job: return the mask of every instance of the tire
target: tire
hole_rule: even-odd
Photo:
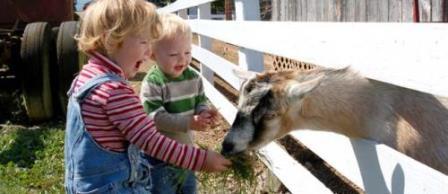
[[[68,21],[61,23],[57,37],[56,44],[57,70],[57,78],[55,85],[57,85],[57,89],[58,105],[63,114],[67,113],[66,112],[67,104],[68,101],[67,92],[71,85],[72,80],[74,79],[75,75],[80,69],[82,65],[85,61],[84,57],[78,50],[77,43],[73,36],[78,32],[79,26],[77,21]]]
[[[51,57],[50,53],[51,35],[51,29],[47,22],[36,22],[28,24],[25,28],[21,45],[21,57],[23,68],[22,86],[24,103],[27,114],[30,120],[35,121],[40,121],[50,119],[53,115],[52,100],[50,82],[50,69]]]

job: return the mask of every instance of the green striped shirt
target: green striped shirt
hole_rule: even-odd
[[[145,111],[154,119],[160,132],[167,136],[184,143],[192,144],[193,142],[191,133],[188,128],[190,120],[194,113],[196,113],[207,108],[206,99],[203,88],[201,77],[189,67],[183,72],[181,76],[174,78],[167,77],[160,69],[157,65],[154,65],[147,73],[142,83],[140,95]]]

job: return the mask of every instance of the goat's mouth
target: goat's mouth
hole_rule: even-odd
[[[225,156],[237,155],[246,151],[247,149],[247,145],[242,146],[235,143],[236,142],[228,141],[224,140],[222,144],[222,147],[221,154]]]
[[[245,152],[244,150],[242,151],[235,151],[231,150],[233,151],[227,151],[229,150],[222,149],[221,152],[222,155],[228,157],[228,156],[232,156],[241,154]]]

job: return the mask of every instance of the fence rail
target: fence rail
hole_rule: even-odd
[[[185,9],[199,6],[199,19],[188,20],[194,32],[201,36],[199,46],[193,46],[192,56],[201,63],[201,72],[207,80],[213,80],[211,76],[217,74],[228,82],[234,89],[239,89],[240,82],[231,72],[233,68],[240,68],[263,71],[262,53],[274,54],[327,67],[341,67],[350,66],[364,76],[385,82],[437,95],[448,96],[448,68],[448,25],[431,23],[422,24],[402,23],[365,23],[287,22],[245,21],[256,20],[260,8],[254,5],[259,2],[255,0],[235,0],[236,14],[236,21],[225,21],[207,20],[206,16],[211,0],[179,0],[159,11],[177,12],[185,17]],[[328,132],[296,131],[291,134],[358,186],[368,193],[448,193],[448,177],[384,145],[366,140],[358,140]],[[271,143],[260,150],[259,154],[264,162],[292,193],[332,193],[323,184],[275,144]],[[215,89],[212,83],[205,82],[204,87],[207,95],[228,122],[232,124],[237,110],[224,96]],[[218,56],[210,51],[210,38],[226,42],[240,47],[238,66]]]

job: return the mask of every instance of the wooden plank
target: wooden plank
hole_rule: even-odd
[[[367,21],[367,0],[358,0],[356,1],[355,2],[355,21],[360,21],[364,22]]]
[[[292,15],[289,19],[288,17],[288,22],[289,20],[294,21],[301,21],[301,10],[302,12],[301,7],[301,2],[300,0],[297,0],[293,1],[289,1],[287,2],[292,2],[289,7],[291,8],[289,8],[293,13]],[[273,0],[272,2],[274,2]],[[287,21],[286,19],[285,21]]]
[[[323,6],[324,8],[323,1],[321,0],[317,1],[314,1],[316,9],[315,7],[315,15],[316,21],[323,21],[323,17],[324,19],[323,14],[324,14],[323,11]]]
[[[307,6],[308,0],[299,0],[300,2],[301,14],[299,22],[300,21],[309,21],[307,17],[308,15],[308,4]]]
[[[418,0],[419,2],[419,14],[420,22],[428,22],[432,21],[432,1],[430,0]]]
[[[349,22],[355,21],[355,1],[357,0],[344,0],[342,6],[342,21]]]
[[[432,8],[431,15],[431,22],[442,22],[443,20],[443,1],[445,0],[432,0],[431,3],[431,10]],[[446,1],[446,0],[444,1],[447,3]]]
[[[158,11],[163,12],[175,12],[180,10],[197,6],[215,1],[217,0],[178,0],[166,6],[158,9]]]
[[[211,19],[211,4],[209,3],[205,3],[207,4],[202,4],[198,6],[198,19],[202,20],[207,19]],[[204,65],[200,64],[201,74],[209,81],[213,83],[214,73]],[[199,35],[199,40],[198,42],[200,47],[210,50],[211,48],[211,41],[210,37],[203,36]]]
[[[209,82],[198,72],[195,70],[202,77],[203,81],[204,91],[207,97],[218,110],[225,120],[229,123],[233,123],[234,120],[236,116],[237,110],[233,104],[222,94]]]
[[[402,18],[402,0],[390,0],[389,3],[389,22],[401,22]]]
[[[329,189],[315,177],[305,168],[284,151],[277,143],[271,143],[266,146],[260,149],[258,153],[259,153],[260,158],[265,164],[276,176],[288,189],[291,193],[304,194],[312,194],[316,193],[323,194],[327,194],[334,193]]]
[[[235,13],[237,21],[260,20],[260,9],[258,0],[235,0]],[[238,52],[238,56],[239,66],[244,69],[258,72],[262,72],[264,69],[264,65],[259,65],[263,63],[263,54],[257,51],[245,48],[240,48]]]
[[[440,194],[444,194],[448,193],[448,178],[447,176],[396,151],[382,144],[377,144],[371,141],[359,139],[350,139],[344,136],[328,132],[308,131],[293,131],[291,135],[299,140],[333,167],[368,193],[413,193],[418,194],[423,193]]]
[[[402,22],[413,22],[413,4],[414,0],[402,0]]]
[[[321,21],[327,21],[325,22],[331,21],[332,15],[332,14],[329,9],[330,5],[330,0],[322,0],[322,4]]]
[[[303,13],[301,12],[303,12],[302,7],[302,1],[300,0],[295,0],[295,6],[291,9],[295,9],[296,11],[296,15],[291,19],[294,21],[303,21],[302,17]]]
[[[235,69],[239,68],[237,65],[232,63],[208,50],[202,48],[195,45],[193,45],[192,48],[192,56],[203,64],[212,70],[221,77],[234,88],[234,89],[239,90],[240,86],[240,79],[234,75],[232,70]]]
[[[372,22],[378,22],[380,21],[379,10],[379,0],[368,0],[367,3],[367,21]]]
[[[388,22],[389,20],[388,15],[389,17],[389,0],[377,0],[378,2],[378,7],[379,21],[384,22]]]
[[[316,9],[316,5],[314,0],[307,0],[306,3],[306,19],[307,17],[306,21],[317,21],[316,18],[316,14],[317,10]]]
[[[283,56],[302,61],[329,67],[344,67],[349,65],[363,75],[370,78],[421,91],[438,95],[448,96],[448,88],[446,84],[448,80],[448,56],[445,51],[448,50],[448,25],[433,23],[418,24],[408,23],[354,23],[298,22],[234,22],[212,21],[191,21],[190,23],[194,31],[210,37],[214,37],[229,43],[271,54]]]

